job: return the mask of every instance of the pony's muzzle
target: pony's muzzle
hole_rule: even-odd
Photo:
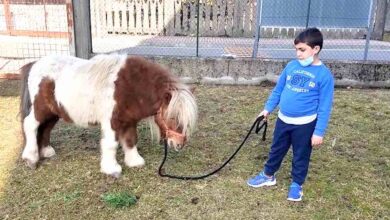
[[[182,149],[184,146],[186,141],[186,137],[185,135],[172,130],[168,130],[166,134],[167,142],[169,147],[173,148],[177,151]]]

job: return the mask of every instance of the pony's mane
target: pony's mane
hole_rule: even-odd
[[[194,96],[187,85],[177,83],[175,90],[171,93],[172,97],[169,105],[166,112],[165,118],[176,118],[179,123],[178,126],[183,128],[182,134],[188,134],[187,137],[192,133],[195,127],[197,119],[197,107]]]
[[[78,72],[81,73],[88,73],[89,75],[89,81],[92,82],[108,82],[110,81],[106,81],[107,77],[114,75],[118,72],[121,67],[122,63],[127,57],[127,55],[111,54],[101,54],[95,56],[89,60],[89,65],[85,65],[80,67]]]

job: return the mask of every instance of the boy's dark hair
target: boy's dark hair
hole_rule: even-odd
[[[294,43],[295,45],[299,43],[304,43],[308,45],[312,48],[313,48],[318,45],[320,48],[321,51],[323,44],[323,36],[319,29],[315,28],[309,28],[298,34],[299,35],[295,38]]]

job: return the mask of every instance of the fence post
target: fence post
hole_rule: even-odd
[[[9,0],[5,0],[3,1],[4,7],[4,13],[6,25],[6,30],[7,34],[12,34],[13,30],[14,30],[14,26],[12,22],[13,19],[12,16],[10,9],[10,4]]]
[[[372,30],[373,32],[373,22],[374,12],[373,14],[375,7],[375,1],[377,0],[371,0],[370,3],[369,19],[368,28],[368,32],[366,36],[366,41],[365,45],[363,61],[367,61],[367,58],[369,46]]]
[[[90,58],[92,54],[92,44],[91,27],[90,4],[90,0],[66,0],[67,5],[68,17],[68,24],[70,39],[69,38],[70,43],[70,47],[71,55],[86,59]]]
[[[311,2],[311,0],[309,0],[308,5],[307,14],[305,28],[306,26],[306,30],[308,28],[310,16]]]
[[[378,1],[377,4],[375,16],[375,23],[373,28],[372,39],[377,40],[383,40],[383,37],[385,29],[386,18],[388,2],[387,0],[381,0],[383,1]]]
[[[196,37],[196,57],[199,57],[199,33],[200,29],[199,25],[200,21],[200,0],[197,0],[197,22]]]
[[[253,49],[252,58],[256,58],[257,56],[258,47],[258,43],[260,36],[261,25],[262,7],[262,0],[257,0],[256,7],[256,13],[255,32],[255,37]]]

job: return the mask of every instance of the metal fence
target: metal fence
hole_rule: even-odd
[[[246,57],[276,59],[290,59],[295,57],[295,51],[293,47],[293,40],[296,35],[307,27],[315,26],[321,29],[325,37],[324,48],[320,56],[325,60],[390,61],[390,43],[381,39],[385,27],[390,22],[386,23],[388,0],[188,0],[90,0],[92,53],[105,53],[116,52],[149,56],[231,57]],[[0,73],[14,73],[21,65],[27,62],[49,54],[74,54],[71,43],[73,39],[73,19],[79,19],[73,16],[72,0],[0,0]]]

